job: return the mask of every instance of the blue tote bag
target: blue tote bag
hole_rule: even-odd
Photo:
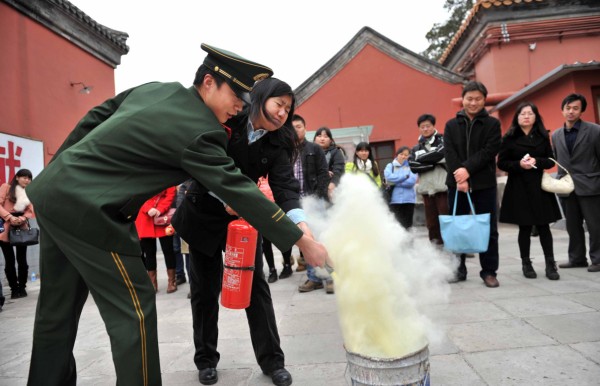
[[[465,215],[456,215],[456,210],[458,198],[458,189],[455,196],[454,206],[452,215],[439,215],[440,229],[445,249],[449,250],[455,253],[479,253],[487,251],[489,242],[490,230],[490,213],[480,214],[476,214],[469,192],[467,196],[471,210],[471,214]]]

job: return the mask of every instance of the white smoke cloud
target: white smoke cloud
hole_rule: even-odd
[[[326,246],[335,266],[335,290],[344,342],[347,350],[374,358],[399,358],[421,349],[429,342],[438,341],[443,335],[440,328],[427,317],[428,305],[446,303],[451,290],[447,282],[455,268],[451,255],[431,245],[427,237],[417,237],[416,233],[406,231],[395,219],[377,188],[365,175],[346,174],[342,179],[335,196],[335,205],[325,211],[324,202],[311,198],[304,199],[303,206],[308,215],[313,232]]]

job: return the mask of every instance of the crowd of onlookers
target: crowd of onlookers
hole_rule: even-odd
[[[488,90],[480,82],[470,82],[463,88],[462,99],[463,108],[445,124],[444,135],[437,131],[435,115],[423,114],[415,120],[420,134],[415,146],[400,146],[393,161],[381,168],[376,161],[370,145],[364,141],[358,144],[353,155],[346,157],[343,148],[336,145],[331,130],[323,126],[316,131],[314,141],[321,149],[305,141],[306,124],[303,118],[296,115],[292,121],[300,140],[300,156],[294,167],[297,178],[306,189],[301,196],[313,195],[331,203],[341,176],[345,172],[360,172],[366,174],[372,182],[385,191],[390,210],[405,230],[412,227],[418,193],[422,198],[425,221],[430,241],[443,248],[438,215],[447,215],[457,199],[457,214],[468,214],[470,210],[465,192],[470,193],[476,213],[491,213],[488,250],[479,254],[481,266],[480,276],[488,288],[500,286],[496,277],[499,266],[498,222],[514,224],[519,226],[518,240],[523,273],[526,278],[537,278],[530,258],[531,236],[538,236],[545,258],[545,276],[551,280],[559,280],[558,268],[587,267],[589,272],[600,272],[599,217],[595,209],[600,196],[600,126],[580,119],[588,104],[581,94],[569,94],[560,105],[566,122],[550,136],[537,106],[531,102],[524,102],[517,106],[510,126],[503,136],[499,121],[484,110]],[[573,176],[575,190],[569,195],[558,195],[541,189],[542,174],[555,166],[556,161]],[[557,266],[554,254],[550,225],[564,217],[569,236],[568,261]],[[314,269],[304,263],[300,254],[296,271],[306,271],[307,279],[299,288],[300,293],[325,287],[328,293],[334,292],[332,279],[323,280],[314,274]],[[456,254],[458,268],[451,282],[465,281],[467,277],[465,260],[468,254]],[[500,203],[498,199],[497,177],[503,173],[508,177]],[[284,255],[284,269],[279,279],[289,277],[290,269],[289,250]],[[275,282],[278,278],[271,257],[269,283]],[[584,221],[589,233],[589,264],[584,234]],[[557,178],[566,172],[559,168]]]

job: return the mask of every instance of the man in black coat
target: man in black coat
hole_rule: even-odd
[[[499,264],[497,218],[496,156],[499,150],[501,139],[501,129],[500,122],[495,118],[490,116],[484,108],[487,95],[487,90],[483,83],[472,81],[463,86],[462,99],[463,109],[457,113],[456,117],[448,121],[445,126],[444,135],[445,156],[448,173],[447,177],[449,208],[453,208],[456,191],[465,192],[469,191],[477,214],[491,213],[490,236],[488,250],[479,254],[481,267],[480,275],[487,287],[498,287],[499,283],[495,276]],[[470,210],[466,195],[458,195],[457,214],[468,214]],[[465,264],[465,257],[463,253],[458,271],[457,280],[466,280],[467,272]]]

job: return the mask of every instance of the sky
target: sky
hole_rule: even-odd
[[[129,35],[127,44],[130,48],[115,71],[116,93],[149,81],[177,81],[186,86],[191,85],[195,72],[206,54],[199,46],[204,43],[234,52],[245,58],[272,67],[275,76],[296,88],[313,74],[355,36],[362,27],[368,26],[406,48],[418,53],[429,46],[425,36],[435,23],[444,22],[448,17],[443,0],[306,0],[294,2],[282,1],[233,0],[212,2],[195,0],[148,0],[144,1],[124,0],[69,0],[76,6],[97,22],[109,28],[125,32]]]

